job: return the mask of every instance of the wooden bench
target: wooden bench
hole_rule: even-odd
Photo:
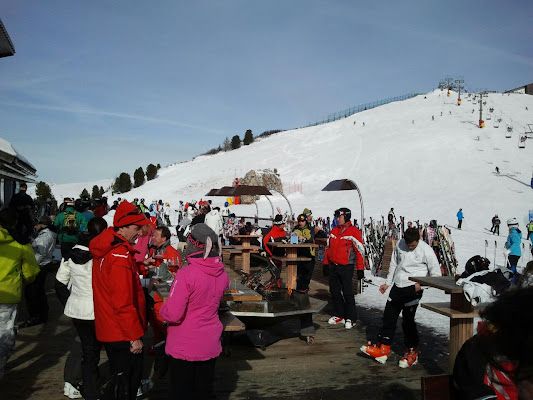
[[[435,376],[421,377],[422,400],[448,400],[452,399],[452,393],[451,389],[452,381],[452,375],[439,375]]]
[[[245,324],[236,317],[229,311],[219,312],[219,318],[223,325],[224,329],[221,340],[223,350],[223,354],[228,357],[232,354],[231,344],[231,337],[234,332],[243,331],[246,329]]]
[[[219,314],[219,318],[222,323],[224,327],[224,332],[228,332],[243,331],[246,329],[245,324],[236,317],[229,311],[226,311]]]

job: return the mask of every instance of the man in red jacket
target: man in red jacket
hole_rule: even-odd
[[[329,279],[330,291],[334,304],[335,314],[329,319],[328,324],[344,323],[346,329],[351,329],[355,324],[357,317],[352,280],[355,269],[357,272],[357,278],[361,280],[364,276],[364,266],[363,259],[364,249],[361,231],[351,224],[351,211],[347,208],[341,208],[335,211],[335,215],[339,224],[332,230],[328,239],[328,245],[324,257],[324,264],[329,266]]]
[[[117,207],[114,217],[113,226],[104,231],[90,242],[89,250],[94,255],[92,272],[93,278],[93,295],[96,333],[97,339],[103,343],[108,356],[115,386],[115,399],[135,400],[143,371],[143,344],[142,340],[146,327],[145,298],[140,281],[134,256],[136,250],[132,247],[140,233],[141,226],[150,222],[132,203],[124,201]]]

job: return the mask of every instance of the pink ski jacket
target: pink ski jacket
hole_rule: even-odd
[[[221,339],[223,326],[218,317],[219,304],[224,292],[229,286],[229,279],[219,256],[209,257],[204,260],[201,252],[187,256],[189,264],[178,271],[172,286],[169,297],[160,310],[160,315],[168,324],[166,348],[166,353],[174,358],[190,361],[205,361],[216,357],[222,352]]]

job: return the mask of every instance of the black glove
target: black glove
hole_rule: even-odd
[[[364,279],[364,270],[357,270],[357,279],[360,280]]]

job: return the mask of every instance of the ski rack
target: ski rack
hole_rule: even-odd
[[[456,272],[457,268],[457,261],[455,255],[454,249],[450,244],[443,231],[443,229],[447,229],[449,232],[449,228],[447,226],[437,225],[436,233],[439,244],[439,251],[441,258],[442,263],[446,269],[445,273],[449,276],[454,276]]]

